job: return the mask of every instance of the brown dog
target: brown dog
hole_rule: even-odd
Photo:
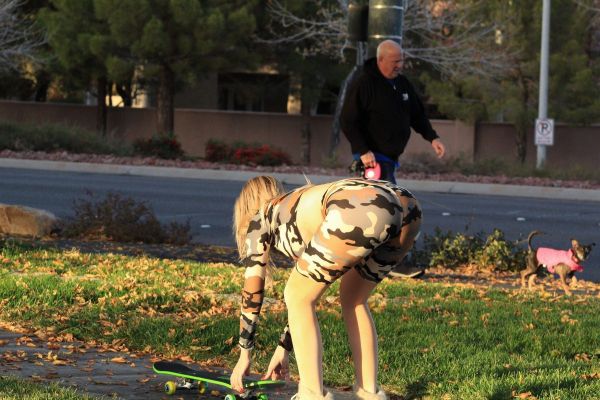
[[[583,267],[579,264],[588,258],[590,252],[595,243],[588,245],[583,245],[573,238],[571,241],[571,249],[567,250],[559,250],[541,247],[536,250],[533,249],[531,242],[533,237],[542,232],[532,231],[528,237],[528,246],[529,252],[527,258],[527,267],[520,272],[521,278],[521,285],[525,288],[525,280],[529,278],[528,288],[531,290],[535,284],[535,280],[536,276],[545,270],[553,274],[555,273],[559,275],[564,290],[567,295],[572,295],[567,282],[567,278],[571,278],[574,283],[577,281],[573,274],[578,271],[583,271]]]

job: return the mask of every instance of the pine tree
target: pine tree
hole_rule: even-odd
[[[255,28],[255,19],[253,13],[254,2],[238,0],[95,0],[97,16],[107,24],[111,39],[119,46],[126,47],[128,51],[123,54],[111,54],[107,61],[111,71],[127,69],[127,65],[143,68],[144,79],[157,85],[157,133],[165,135],[174,132],[174,107],[173,102],[177,84],[183,83],[197,76],[223,68],[231,68],[235,66],[247,66],[250,58],[247,45]]]

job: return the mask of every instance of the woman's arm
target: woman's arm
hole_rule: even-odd
[[[243,376],[249,373],[251,359],[251,352],[255,343],[255,336],[258,320],[263,303],[266,272],[270,239],[267,225],[262,222],[258,214],[252,220],[249,225],[246,241],[246,254],[242,261],[246,268],[242,296],[239,337],[240,357],[233,371],[230,379],[233,389],[243,393]]]

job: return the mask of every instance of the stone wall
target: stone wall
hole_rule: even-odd
[[[210,139],[216,139],[231,143],[237,141],[265,143],[278,147],[290,154],[294,162],[300,162],[302,144],[302,130],[307,121],[299,115],[190,109],[175,109],[175,131],[187,154],[203,157],[205,142]],[[481,160],[495,158],[516,162],[515,131],[511,124],[487,123],[472,124],[447,120],[432,120],[433,124],[447,146],[449,157],[462,157],[468,160]],[[547,164],[551,167],[582,166],[596,168],[600,162],[600,126],[578,127],[557,124],[555,130],[555,145],[547,149]],[[60,123],[79,126],[94,131],[96,107],[82,105],[5,101],[0,101],[0,119],[28,123]],[[151,108],[142,109],[112,108],[108,110],[108,135],[130,141],[137,138],[150,137],[155,131],[155,110]],[[332,116],[311,116],[308,121],[311,129],[311,165],[321,165],[328,162],[327,156],[330,146]],[[419,157],[421,153],[433,154],[429,143],[421,139],[420,135],[414,133],[403,157]],[[342,136],[336,151],[337,161],[343,166],[351,161],[350,149],[347,140]],[[529,136],[527,164],[535,165],[536,149],[533,143],[533,128]]]

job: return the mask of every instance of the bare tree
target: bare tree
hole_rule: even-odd
[[[573,0],[575,3],[595,13],[600,13],[600,1],[598,0]]]
[[[485,13],[486,2],[482,0],[464,1],[410,0],[405,2],[403,47],[408,57],[426,62],[444,74],[452,76],[456,74],[474,74],[482,76],[497,76],[510,68],[509,55],[493,46],[502,43],[502,20],[498,19],[491,23],[489,19],[483,20],[480,14]],[[279,0],[269,0],[268,9],[271,19],[269,27],[272,37],[259,40],[273,44],[296,44],[299,51],[306,55],[322,54],[338,60],[344,58],[344,49],[354,45],[347,41],[347,21],[348,0],[327,1],[323,0],[306,0],[318,11],[312,16],[299,15],[291,11]]]
[[[317,0],[307,0],[307,3],[312,3],[316,13],[309,18],[294,13],[278,0],[271,0],[266,4],[270,19],[267,29],[272,35],[268,38],[259,38],[258,41],[271,44],[301,44],[298,50],[307,56],[321,54],[335,59],[343,58],[342,50],[347,46],[346,38],[347,32],[346,22],[348,5],[348,0],[338,0],[333,5],[331,1]]]
[[[23,61],[27,60],[35,62],[39,61],[36,55],[36,50],[45,43],[45,39],[33,25],[33,23],[24,19],[19,16],[18,9],[24,4],[24,0],[0,0],[0,70],[13,69],[17,69]]]

